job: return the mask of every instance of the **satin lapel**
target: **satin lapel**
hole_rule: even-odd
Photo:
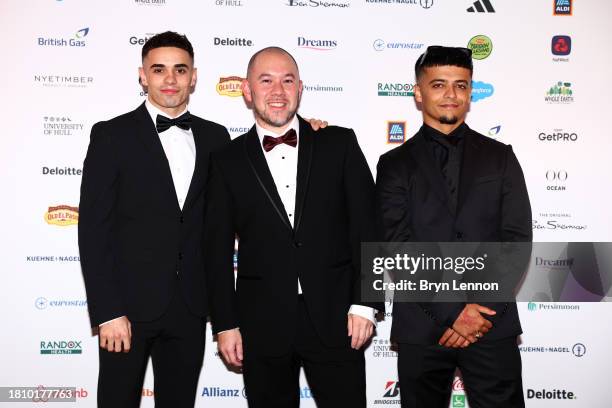
[[[441,170],[436,166],[434,158],[430,148],[427,145],[427,141],[420,130],[414,137],[415,139],[413,149],[411,149],[412,157],[419,167],[430,187],[435,193],[452,215],[456,214],[450,206],[450,202]]]
[[[183,211],[191,206],[194,199],[203,186],[207,176],[207,164],[208,150],[206,152],[204,140],[205,135],[204,129],[199,121],[193,120],[192,130],[196,152],[194,171],[183,209]]]
[[[481,163],[483,158],[481,158],[482,150],[480,147],[480,141],[477,134],[468,128],[465,133],[464,140],[464,145],[462,162],[459,185],[457,209],[458,214],[469,192],[469,190],[473,181],[477,176],[478,164]]]
[[[298,148],[297,180],[296,195],[296,205],[295,212],[296,216],[294,229],[296,233],[298,231],[304,208],[305,199],[307,192],[314,147],[314,134],[310,124],[306,122],[299,116],[300,130]]]
[[[263,152],[263,150],[254,125],[244,138],[244,143],[245,153],[250,166],[252,169],[257,180],[280,219],[290,231],[292,228],[283,204],[281,200]]]
[[[144,103],[136,109],[135,114],[137,121],[136,132],[139,138],[143,143],[150,154],[155,167],[159,170],[159,185],[167,191],[172,200],[172,205],[175,210],[180,212],[180,208],[170,169],[169,163],[165,154],[164,150],[154,124],[146,108]]]

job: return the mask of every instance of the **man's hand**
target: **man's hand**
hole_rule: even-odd
[[[314,131],[324,128],[328,126],[328,122],[326,121],[321,120],[312,118],[313,119],[305,119],[311,126]]]
[[[374,326],[372,322],[366,318],[353,314],[348,314],[348,336],[351,337],[351,347],[356,350],[362,347],[365,342],[372,336]]]
[[[481,337],[489,331],[492,327],[492,323],[483,317],[482,314],[493,316],[497,313],[495,311],[486,307],[474,303],[472,304],[467,304],[462,311],[454,323],[452,327],[458,334],[464,337],[472,343],[476,342]]]
[[[454,348],[459,348],[457,347],[465,348],[471,344],[469,340],[459,334],[454,330],[452,328],[448,328],[439,340],[438,344],[445,347]]]
[[[109,351],[110,352],[129,352],[131,341],[131,324],[126,316],[121,317],[99,326],[99,333],[100,347]]]
[[[227,363],[238,368],[242,366],[243,355],[242,338],[239,329],[234,329],[228,330],[218,334],[218,348],[224,359]]]

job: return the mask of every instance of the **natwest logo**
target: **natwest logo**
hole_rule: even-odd
[[[537,390],[531,389],[527,389],[527,399],[542,399],[546,400],[557,399],[576,399],[574,392],[561,389],[546,390],[546,389]]]
[[[288,6],[295,7],[307,7],[338,8],[346,8],[350,7],[350,2],[344,1],[345,2],[340,1],[328,0],[327,1],[321,0],[287,0],[287,3],[284,3]]]
[[[79,215],[79,211],[78,207],[74,207],[66,205],[60,205],[58,206],[49,207],[47,211],[44,216],[46,222],[51,225],[63,226],[67,226],[74,225],[78,224]]]
[[[572,43],[571,41],[571,37],[567,35],[556,35],[552,37],[551,46],[551,51],[553,55],[561,56],[565,56],[571,54],[571,47]],[[567,61],[569,59],[556,59],[554,61],[561,60]]]
[[[309,39],[300,36],[297,40],[297,44],[299,48],[303,48],[321,51],[326,51],[335,49],[338,45],[338,42],[336,40],[320,39]]]
[[[573,142],[577,141],[578,137],[577,133],[569,131],[569,132],[562,129],[553,129],[553,131],[549,133],[550,132],[540,132],[538,135],[538,140],[546,142]]]
[[[221,77],[216,87],[217,93],[220,95],[232,97],[237,97],[242,96],[241,84],[244,78],[237,76],[231,76],[229,77]]]

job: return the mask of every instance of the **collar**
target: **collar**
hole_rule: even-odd
[[[154,124],[156,124],[156,121],[157,115],[165,116],[166,117],[172,119],[169,115],[158,108],[151,103],[148,98],[147,98],[145,102],[145,106]],[[188,106],[186,106],[186,107],[179,115],[175,116],[178,117],[188,111]]]
[[[299,145],[299,121],[297,115],[294,115],[293,119],[290,123],[290,125],[286,128],[284,132],[280,133],[270,130],[261,127],[256,121],[255,125],[257,134],[260,142],[260,146],[263,146],[263,138],[267,135],[276,137],[281,135],[285,133],[290,129],[294,129],[298,138],[298,145],[296,145],[296,150]]]
[[[424,123],[422,127],[423,133],[428,140],[435,141],[447,147],[450,146],[456,146],[464,137],[465,133],[467,129],[467,126],[464,121],[463,123],[450,133],[447,135],[441,132],[436,129],[425,124]]]

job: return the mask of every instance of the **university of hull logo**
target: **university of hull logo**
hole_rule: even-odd
[[[553,3],[554,4],[553,15],[558,16],[571,16],[573,12],[572,1],[573,0],[554,0]]]
[[[78,207],[73,207],[65,205],[60,205],[53,207],[49,207],[44,217],[46,222],[51,225],[64,226],[77,225],[79,217]]]
[[[396,121],[388,121],[387,124],[387,143],[400,144],[404,143],[406,134],[406,122]]]
[[[494,8],[489,0],[476,0],[471,7],[467,8],[467,12],[474,13],[474,12],[481,13],[495,13],[495,9]]]
[[[233,97],[239,97],[243,95],[241,88],[242,81],[245,80],[241,77],[235,76],[231,76],[229,77],[221,77],[216,87],[217,92],[219,95]]]

